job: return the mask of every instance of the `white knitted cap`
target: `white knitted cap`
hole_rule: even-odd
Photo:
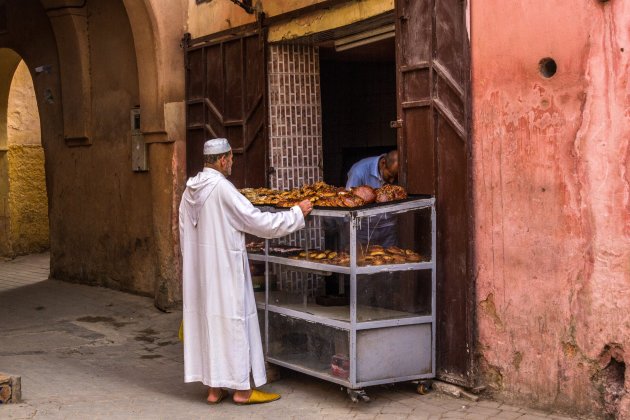
[[[217,138],[206,141],[204,144],[203,153],[205,155],[215,155],[225,153],[231,150],[231,147],[227,139],[223,138]]]

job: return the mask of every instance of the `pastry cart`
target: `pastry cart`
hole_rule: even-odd
[[[269,362],[342,385],[353,401],[369,400],[363,387],[405,381],[428,380],[435,377],[436,227],[435,201],[433,197],[412,198],[400,201],[345,209],[315,208],[307,218],[305,229],[281,239],[260,241],[258,249],[248,252],[249,260],[255,264],[264,264],[265,290],[255,292],[266,358]],[[395,244],[379,244],[378,229],[394,232]]]

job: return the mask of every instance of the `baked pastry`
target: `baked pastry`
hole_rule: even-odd
[[[389,254],[396,255],[405,255],[404,250],[396,246],[392,246],[386,249],[386,250]]]
[[[386,263],[384,259],[381,257],[376,257],[371,261],[371,265],[382,265]]]
[[[380,257],[384,262],[388,264],[392,262],[393,260],[393,256],[384,254]]]
[[[278,207],[289,208],[299,204],[302,200],[288,199],[281,199],[283,200],[279,200],[276,204]]]
[[[406,258],[404,256],[400,255],[393,255],[391,256],[392,260],[391,263],[396,264],[404,263],[406,262]]]
[[[360,197],[353,194],[348,194],[342,198],[344,206],[352,208],[353,207],[357,207],[361,206],[365,204],[364,200]]]
[[[388,202],[407,198],[407,192],[403,187],[391,184],[387,184],[379,188],[375,191],[376,195],[375,201],[379,203]]]
[[[357,187],[352,188],[351,190],[353,194],[359,197],[363,200],[365,204],[373,203],[376,199],[376,194],[373,188],[366,185],[362,185]]]

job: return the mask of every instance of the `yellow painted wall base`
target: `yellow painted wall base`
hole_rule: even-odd
[[[12,255],[17,255],[45,251],[49,246],[48,204],[45,180],[44,159],[44,154],[42,146],[26,145],[9,145],[8,156],[9,189],[8,202],[10,218],[10,229],[9,233]]]

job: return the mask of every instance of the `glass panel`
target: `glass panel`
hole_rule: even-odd
[[[342,379],[348,379],[349,373],[349,335],[348,331],[289,317],[281,314],[269,312],[269,351],[268,356],[321,374]]]
[[[307,261],[334,265],[349,266],[348,246],[349,228],[350,224],[347,218],[341,217],[311,216],[307,218],[305,228],[290,235],[270,241],[269,254],[273,256],[286,257],[294,260]]]
[[[431,270],[418,270],[416,271],[400,271],[388,272],[370,275],[357,275],[357,321],[362,322],[412,317],[420,315],[431,315]]]
[[[264,350],[266,347],[266,343],[265,322],[265,311],[262,309],[258,309],[257,312],[258,319],[263,348]]]
[[[296,268],[279,264],[269,263],[270,277],[269,304],[333,320],[349,322],[349,300],[345,292],[348,288],[348,280],[342,275],[330,272],[320,272],[306,271]]]
[[[407,211],[403,213],[389,213],[359,218],[357,225],[357,253],[358,265],[363,266],[426,262],[431,260],[432,229],[430,208],[426,208]]]
[[[245,236],[246,243],[246,247],[248,254],[253,254],[264,255],[265,249],[265,244],[264,239],[257,237],[253,235],[247,234]]]

